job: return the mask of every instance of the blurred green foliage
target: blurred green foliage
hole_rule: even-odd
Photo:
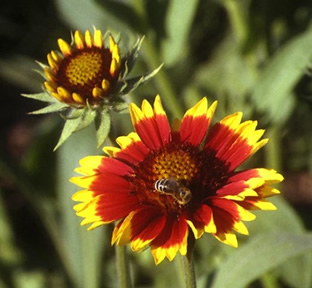
[[[205,95],[211,103],[216,98],[219,102],[215,121],[234,111],[243,111],[245,119],[258,119],[260,127],[265,128],[270,141],[266,148],[253,157],[246,165],[271,167],[283,172],[286,179],[281,188],[283,195],[273,200],[279,209],[275,212],[258,213],[255,221],[248,224],[251,237],[239,237],[240,247],[235,250],[219,243],[207,234],[196,243],[195,264],[199,287],[261,287],[268,288],[285,287],[312,288],[312,216],[312,129],[312,82],[311,78],[312,44],[312,8],[309,0],[290,1],[222,0],[209,1],[163,0],[79,0],[31,1],[14,0],[1,4],[0,21],[1,52],[0,59],[1,92],[0,209],[0,288],[72,287],[77,288],[118,287],[114,248],[110,246],[111,225],[88,233],[73,212],[71,196],[77,188],[68,182],[79,159],[86,155],[100,153],[96,148],[95,131],[87,129],[75,134],[56,153],[52,152],[63,122],[57,115],[43,116],[27,116],[27,112],[40,108],[39,104],[23,98],[19,94],[41,92],[41,78],[31,70],[37,69],[35,59],[44,62],[46,54],[56,47],[57,38],[70,39],[70,31],[95,27],[120,34],[122,52],[140,35],[145,35],[137,66],[131,75],[145,73],[164,63],[163,68],[153,80],[128,97],[138,105],[144,97],[150,100],[159,93],[170,118],[180,117],[185,110]],[[148,250],[140,254],[129,253],[133,287],[182,287],[179,274],[180,260],[178,256],[173,263],[165,261],[156,267]],[[112,139],[131,131],[128,114],[113,116]]]

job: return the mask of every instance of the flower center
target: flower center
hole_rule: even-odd
[[[111,61],[111,55],[110,50],[94,47],[81,50],[77,50],[70,55],[64,58],[57,72],[57,81],[58,85],[62,86],[72,93],[76,92],[84,98],[88,98],[92,96],[92,90],[96,87],[101,87],[102,79],[113,80],[109,72]]]
[[[94,80],[100,71],[102,63],[101,55],[98,53],[84,53],[78,55],[69,62],[66,68],[66,75],[69,82],[73,85],[84,85],[90,80]]]
[[[215,152],[210,150],[200,151],[198,147],[195,147],[189,144],[178,144],[170,143],[170,144],[151,154],[135,168],[135,175],[131,180],[133,193],[136,194],[139,200],[142,205],[155,205],[160,206],[162,210],[168,212],[181,213],[186,207],[196,207],[198,204],[216,193],[216,191],[226,183],[228,179],[228,167],[225,162],[219,159],[215,156]]]
[[[195,173],[197,173],[197,170],[194,159],[186,147],[182,147],[179,149],[172,149],[172,146],[160,151],[153,157],[153,162],[151,168],[153,176],[152,180],[162,179],[166,179],[172,177],[176,178],[177,180],[181,180],[188,181],[193,178]]]

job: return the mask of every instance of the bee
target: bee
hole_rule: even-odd
[[[192,197],[192,195],[190,189],[181,184],[178,179],[174,178],[175,177],[171,177],[169,178],[165,178],[156,180],[154,184],[154,189],[161,194],[169,195],[173,197],[180,205],[185,205],[189,203]]]

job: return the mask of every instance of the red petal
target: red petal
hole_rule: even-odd
[[[230,164],[229,170],[232,171],[248,158],[251,155],[252,147],[248,145],[246,140],[241,139],[239,134],[237,134],[227,126],[219,123],[216,123],[209,132],[207,139],[206,146],[205,144],[205,149],[210,148],[216,151],[216,156],[220,159],[225,161]]]
[[[145,118],[136,124],[134,128],[140,137],[142,141],[146,146],[152,150],[156,150],[162,147],[170,141],[171,137],[170,129],[168,121],[166,115],[155,115],[150,118]]]
[[[196,211],[194,214],[194,219],[199,222],[205,224],[203,225],[207,225],[210,223],[212,216],[212,209],[207,205],[201,205]],[[193,224],[197,227],[196,223]],[[204,227],[199,227],[202,228]]]
[[[162,231],[157,238],[154,239],[151,244],[156,247],[160,247],[167,248],[178,244],[182,244],[186,233],[188,232],[188,226],[186,221],[184,218],[180,217],[179,218],[175,215],[168,215],[166,220],[167,220],[165,225]]]
[[[94,170],[100,174],[103,173],[108,173],[117,175],[121,176],[125,175],[129,175],[134,172],[133,171],[131,167],[130,167],[126,164],[122,162],[117,159],[106,157],[104,157],[101,164],[95,169]]]
[[[101,196],[97,202],[97,214],[105,221],[110,221],[122,218],[128,215],[131,211],[136,210],[139,206],[137,198],[134,195],[130,195],[130,184],[126,178],[133,170],[127,165],[113,158],[104,158],[101,164],[94,170],[98,173],[93,181],[90,185],[89,190],[93,191],[94,198],[99,195]]]
[[[243,192],[245,188],[249,188],[249,186],[244,182],[246,181],[239,181],[231,183],[230,183],[224,186],[215,192],[219,196],[235,195],[237,195],[242,192]]]
[[[211,203],[211,208],[213,209],[213,213],[215,212],[214,209],[214,208],[221,209],[224,211],[225,211],[231,215],[233,217],[231,218],[240,219],[239,212],[237,209],[237,204],[230,200],[217,198],[212,198],[208,201]]]
[[[231,163],[230,168],[230,170],[234,170],[236,168],[240,165],[250,157],[252,153],[252,146],[248,145],[247,140],[243,140],[242,138],[238,138],[237,140],[230,148],[222,157],[223,159],[227,159],[227,162]]]
[[[130,163],[135,165],[140,162],[144,160],[149,151],[147,147],[141,142],[135,142],[130,145],[116,153],[115,158],[122,159]]]
[[[139,210],[131,220],[131,229],[132,239],[130,240],[140,239],[143,241],[154,239],[162,230],[165,224],[166,220],[165,216],[159,213],[159,210],[153,209],[149,207]]]
[[[111,173],[105,173],[107,174],[103,174],[97,175],[97,176],[90,185],[89,190],[93,191],[94,192],[94,196],[96,196],[100,194],[111,193],[109,194],[116,193],[123,193],[128,194],[130,191],[130,186],[129,181],[128,181],[124,178],[118,175],[115,175]]]
[[[262,199],[259,197],[249,197],[245,199],[243,199],[245,200],[241,202],[240,205],[241,206],[247,210],[258,210],[258,209],[255,205],[259,199]]]
[[[166,115],[161,115],[157,114],[159,115],[155,115],[155,121],[157,125],[161,142],[163,144],[160,146],[163,146],[171,141],[171,129]]]
[[[229,127],[225,125],[219,124],[221,123],[217,123],[212,126],[212,127],[209,132],[206,143],[205,148],[208,147],[222,154],[229,149],[232,144],[238,136],[235,134],[233,130],[229,129]]]
[[[205,115],[194,117],[187,115],[182,120],[180,128],[180,136],[181,142],[188,142],[196,146],[200,145],[203,140],[209,126],[210,120]]]
[[[239,171],[234,173],[233,176],[232,175],[229,179],[230,182],[242,181],[240,180],[246,181],[252,178],[256,178],[259,177],[259,173],[258,173],[257,169],[247,169],[249,170]]]
[[[212,198],[210,199],[210,203],[213,213],[213,217],[217,230],[217,234],[220,233],[224,233],[228,232],[233,229],[235,223],[241,220],[238,209],[236,203],[230,200],[217,198]]]
[[[217,229],[217,233],[225,233],[231,230],[232,230],[233,227],[236,219],[230,214],[226,211],[221,208],[217,207],[212,207],[214,220]]]
[[[114,221],[125,217],[131,212],[140,208],[140,204],[138,202],[137,197],[123,193],[117,193],[112,195],[106,194],[102,195],[99,199],[97,203],[97,214],[101,217],[103,221]]]

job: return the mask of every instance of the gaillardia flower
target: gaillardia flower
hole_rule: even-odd
[[[105,47],[101,30],[95,30],[93,38],[89,30],[87,30],[84,37],[80,31],[75,31],[73,39],[75,45],[73,47],[63,40],[59,38],[58,44],[62,54],[52,50],[47,57],[49,67],[44,67],[44,73],[47,79],[44,83],[44,86],[51,95],[61,102],[79,106],[86,106],[87,104],[94,105],[101,103],[105,98],[110,96],[111,89],[113,88],[119,76],[121,64],[121,60],[119,48],[113,37],[109,34],[109,48]]]
[[[205,97],[193,107],[187,111],[181,121],[177,120],[170,126],[159,96],[157,96],[153,108],[145,99],[140,110],[135,104],[130,104],[130,114],[135,131],[126,136],[118,137],[116,141],[120,147],[105,147],[104,150],[109,156],[89,156],[80,161],[81,166],[75,170],[84,176],[73,177],[70,181],[85,189],[74,194],[72,200],[80,202],[74,206],[77,215],[84,218],[81,224],[90,224],[89,230],[104,224],[119,221],[115,227],[111,242],[120,245],[130,244],[133,251],[141,251],[149,245],[156,264],[160,263],[166,256],[171,261],[178,251],[184,256],[187,252],[187,239],[190,232],[196,240],[205,233],[211,233],[217,240],[237,248],[236,232],[247,235],[248,231],[243,222],[255,219],[255,215],[248,210],[273,210],[277,208],[265,198],[280,193],[270,185],[282,181],[283,177],[274,170],[262,168],[237,171],[236,168],[267,143],[267,139],[260,139],[265,131],[256,129],[257,121],[246,121],[241,123],[242,113],[239,112],[228,116],[209,128],[217,103],[215,102],[209,107]]]
[[[42,75],[45,79],[44,84],[44,93],[34,94],[24,94],[23,96],[46,102],[51,105],[31,113],[38,114],[56,112],[66,110],[67,114],[65,117],[70,121],[67,125],[65,124],[60,140],[57,147],[63,143],[72,133],[87,126],[95,120],[99,146],[103,143],[109,131],[110,123],[109,111],[112,109],[118,112],[125,110],[129,105],[120,97],[132,91],[155,75],[158,71],[160,67],[146,75],[142,75],[128,80],[126,77],[131,70],[137,57],[143,38],[139,39],[132,48],[125,56],[121,57],[119,47],[112,35],[108,34],[108,46],[105,45],[106,36],[105,38],[100,30],[94,28],[94,36],[88,29],[83,35],[79,30],[75,31],[72,37],[72,45],[62,39],[58,39],[58,43],[60,51],[51,51],[47,56],[48,65],[43,64],[38,62],[43,70]]]

